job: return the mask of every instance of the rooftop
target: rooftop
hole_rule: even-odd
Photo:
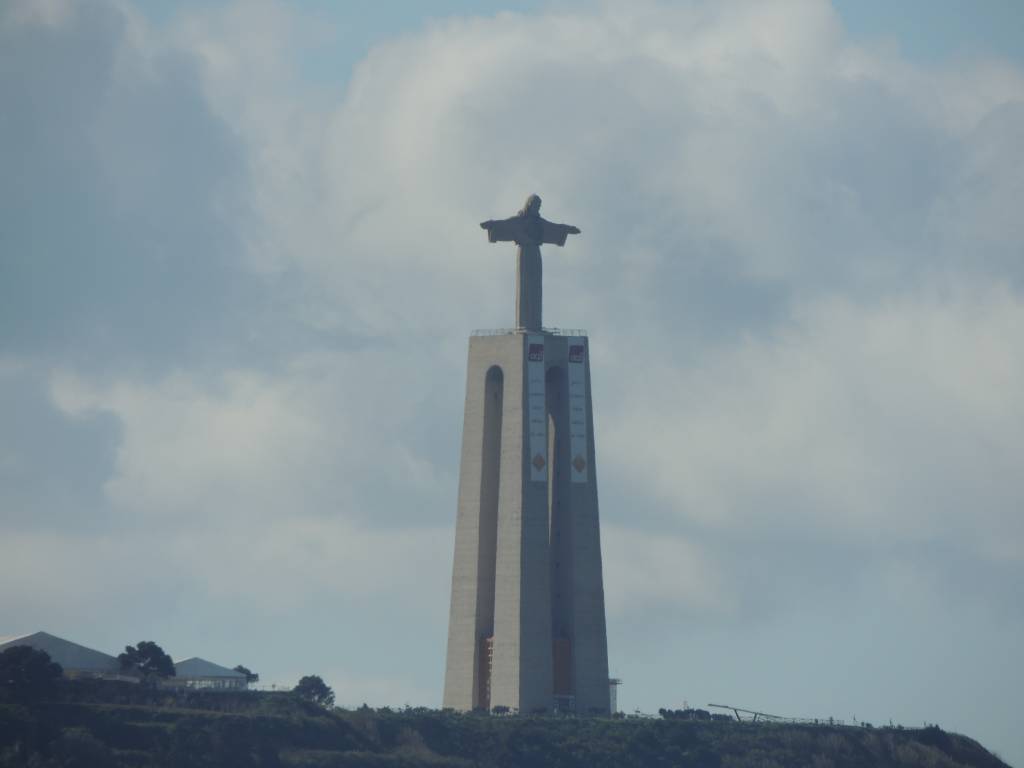
[[[244,674],[198,657],[191,657],[175,662],[175,668],[176,676],[180,678],[246,678]]]

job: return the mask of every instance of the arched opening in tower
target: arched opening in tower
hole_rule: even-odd
[[[484,420],[481,453],[480,514],[479,520],[477,613],[477,686],[475,706],[486,710],[490,708],[491,677],[493,656],[498,505],[500,482],[500,465],[504,379],[500,366],[492,366],[486,373],[484,397]]]
[[[574,634],[573,524],[570,501],[570,473],[569,408],[566,370],[554,365],[546,373],[545,387],[548,419],[548,495],[551,583],[553,691],[556,697],[572,696],[575,689],[573,655]]]

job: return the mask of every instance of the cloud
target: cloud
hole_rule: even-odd
[[[84,367],[96,362],[165,367],[169,358],[200,357],[213,346],[223,354],[223,334],[245,336],[245,306],[260,297],[260,283],[239,266],[248,218],[246,162],[229,128],[209,107],[203,96],[198,65],[193,54],[162,44],[128,8],[102,3],[86,8],[69,4],[61,13],[45,11],[58,5],[17,2],[0,14],[0,87],[7,117],[0,125],[0,164],[6,169],[0,191],[0,229],[3,233],[4,279],[0,285],[0,337],[5,348],[27,358],[54,355]]]
[[[721,347],[692,369],[654,360],[644,366],[645,396],[617,413],[604,455],[656,491],[683,517],[712,525],[737,526],[813,525],[833,529],[845,536],[907,540],[947,538],[981,556],[1005,556],[1024,547],[1015,512],[1022,500],[1015,470],[1022,458],[1024,359],[1017,344],[1024,330],[1024,304],[1005,287],[943,295],[930,291],[864,306],[834,297],[797,309],[791,322],[768,335]]]
[[[111,473],[102,490],[122,534],[146,548],[150,562],[164,562],[168,580],[186,591],[201,590],[206,601],[258,605],[261,612],[292,614],[298,606],[333,600],[408,600],[441,606],[450,559],[436,554],[450,549],[451,525],[408,505],[413,498],[439,494],[441,482],[455,479],[438,472],[430,459],[401,446],[401,435],[413,432],[414,409],[397,392],[387,415],[346,406],[381,395],[381,382],[356,375],[373,366],[376,352],[295,361],[281,376],[271,377],[248,371],[229,371],[212,381],[175,374],[150,386],[121,380],[106,387],[65,374],[55,374],[51,386],[53,401],[62,412],[77,420],[103,414],[117,422],[121,436]],[[71,568],[82,559],[61,557]],[[92,543],[79,541],[82,550],[94,551]]]
[[[979,125],[990,120],[1012,136],[1012,104],[1024,98],[1020,72],[993,74],[983,67],[956,75],[867,66],[867,54],[843,43],[835,15],[823,3],[692,6],[679,10],[654,5],[602,13],[459,20],[436,24],[422,35],[381,46],[362,63],[323,135],[319,171],[295,178],[322,191],[324,237],[344,259],[321,255],[322,246],[295,256],[350,313],[349,321],[377,329],[414,327],[424,319],[442,329],[464,320],[434,299],[459,291],[472,315],[506,323],[507,287],[480,264],[479,234],[465,223],[516,208],[526,189],[543,190],[551,216],[587,224],[579,244],[549,255],[550,271],[548,316],[568,324],[573,317],[594,317],[632,329],[633,315],[679,324],[695,317],[677,304],[678,293],[735,302],[736,292],[812,292],[826,288],[871,292],[930,271],[950,200],[964,196],[980,142]],[[920,92],[943,92],[943,106],[974,115],[974,122],[952,124],[921,104]],[[1004,250],[1014,237],[971,254],[1019,276]],[[983,186],[1001,187],[999,168],[982,170]],[[954,269],[978,266],[945,248]],[[1016,156],[1020,148],[1002,143],[995,157]],[[612,303],[611,292],[624,285],[630,294]],[[728,320],[751,322],[741,306]],[[983,109],[977,102],[979,89],[990,96]],[[385,294],[394,302],[370,301]]]
[[[3,425],[3,436],[0,440],[0,527],[8,531],[56,529],[95,529],[106,524],[105,502],[100,486],[111,473],[114,452],[118,437],[114,421],[100,416],[69,421],[55,409],[47,394],[47,374],[26,363],[4,361],[0,357],[0,421]]]
[[[291,509],[318,516],[340,515],[350,519],[409,522],[408,513],[401,511],[411,497],[438,495],[445,482],[455,482],[447,461],[430,453],[432,421],[421,412],[432,407],[429,389],[413,394],[404,376],[386,375],[392,356],[387,349],[298,356],[273,374],[250,370],[224,370],[215,375],[175,373],[158,380],[118,378],[106,383],[59,371],[51,377],[51,393],[56,408],[74,419],[103,413],[116,419],[121,435],[113,470],[104,488],[112,506],[149,524],[212,517],[233,522],[266,520]],[[416,355],[405,358],[412,369],[417,367]]]
[[[317,129],[298,131],[306,157],[290,156],[290,177],[271,167],[264,176],[276,199],[302,203],[274,211],[277,237],[307,280],[304,313],[321,328],[416,336],[508,321],[508,255],[485,253],[470,222],[516,206],[525,189],[543,191],[552,215],[584,225],[585,234],[573,248],[548,254],[548,317],[553,324],[594,324],[598,385],[624,407],[602,415],[604,455],[646,478],[670,506],[725,510],[737,521],[795,518],[826,536],[840,524],[870,529],[871,521],[928,538],[948,519],[965,524],[954,502],[982,487],[992,531],[964,538],[983,558],[997,554],[1018,487],[965,448],[983,443],[993,428],[970,409],[954,424],[913,427],[962,451],[941,453],[933,440],[904,440],[898,453],[884,432],[918,384],[914,340],[905,340],[907,364],[879,371],[857,332],[862,318],[883,338],[886,324],[948,326],[952,341],[966,356],[979,333],[962,301],[915,300],[932,279],[992,281],[992,292],[1019,281],[1015,216],[997,213],[1013,199],[1016,146],[1007,143],[1022,90],[1020,72],[988,63],[955,72],[923,70],[847,45],[833,13],[821,3],[798,8],[747,5],[607,11],[596,14],[450,21],[376,49],[356,72],[345,100]],[[701,436],[680,444],[647,439],[635,424],[658,425],[695,377],[708,398],[724,400],[739,375],[751,388],[712,408],[700,397],[684,402],[678,431]],[[766,397],[789,432],[732,430],[735,413]],[[629,391],[638,366],[652,371],[645,381],[679,382],[677,392],[656,393],[661,411]],[[852,391],[843,346],[876,377],[869,402]],[[239,132],[262,151],[286,143],[260,122],[241,122]],[[791,384],[774,359],[779,345],[803,374]],[[951,468],[962,465],[969,480],[950,498]],[[419,379],[439,382],[448,372],[428,362]],[[694,476],[700,480],[674,496],[661,488]],[[857,421],[856,407],[876,430],[858,438]],[[830,412],[802,414],[802,407],[821,398]],[[848,315],[819,332],[809,325],[832,319],[832,312]],[[907,455],[915,457],[909,477],[896,471]],[[664,372],[638,361],[666,357]],[[951,405],[940,391],[930,399],[937,408]],[[889,293],[905,313],[884,309]],[[698,377],[711,359],[717,370]]]
[[[309,466],[310,458],[323,449],[314,414],[308,413],[301,402],[292,402],[287,383],[277,387],[255,375],[229,372],[207,389],[182,374],[170,377],[151,389],[121,381],[109,390],[95,390],[67,376],[58,376],[53,383],[53,397],[60,410],[75,417],[102,411],[116,416],[122,432],[115,468],[104,489],[111,504],[137,517],[159,516],[179,521],[212,514],[264,519],[277,509],[298,507],[301,497],[293,496],[307,478],[324,472],[324,464]]]

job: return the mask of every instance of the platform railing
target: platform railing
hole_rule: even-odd
[[[470,335],[475,337],[482,336],[495,336],[534,333],[539,333],[544,335],[559,336],[573,336],[584,337],[588,336],[587,330],[583,329],[543,328],[538,331],[534,331],[523,328],[504,328],[500,329],[477,329],[472,331]]]

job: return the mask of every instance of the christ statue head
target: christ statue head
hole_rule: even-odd
[[[531,194],[527,199],[523,208],[519,212],[519,216],[539,216],[539,212],[541,204],[541,198],[535,194]]]

